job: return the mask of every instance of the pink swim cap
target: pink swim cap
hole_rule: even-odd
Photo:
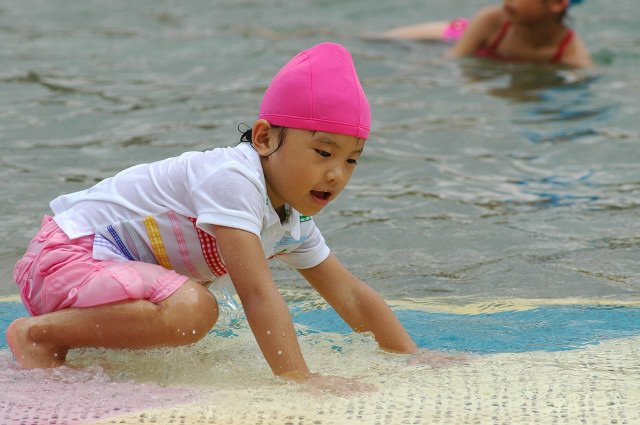
[[[260,107],[259,118],[264,119],[273,125],[294,128],[343,134],[367,139],[370,127],[370,107],[357,75],[351,55],[346,48],[338,44],[326,42],[319,44],[296,55],[276,74],[266,91]]]

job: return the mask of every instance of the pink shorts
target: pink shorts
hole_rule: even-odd
[[[92,257],[94,235],[90,235],[70,240],[50,216],[44,216],[40,230],[31,241],[24,256],[17,262],[13,274],[14,280],[20,286],[21,297],[26,308],[34,316],[71,307],[90,307],[125,300],[146,299],[156,304],[174,293],[188,278],[158,265],[135,261],[126,261],[122,262],[97,260]]]

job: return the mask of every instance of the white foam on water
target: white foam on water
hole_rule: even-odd
[[[376,388],[373,392],[357,392],[347,396],[315,391],[304,385],[286,383],[271,377],[263,361],[250,365],[254,358],[248,338],[233,343],[237,351],[225,354],[212,347],[206,348],[214,339],[195,349],[199,360],[223,359],[223,364],[203,363],[195,374],[188,368],[172,368],[176,381],[200,377],[193,385],[204,399],[196,403],[147,410],[143,413],[123,415],[114,419],[98,420],[95,424],[120,423],[127,424],[152,423],[269,424],[384,424],[553,423],[599,424],[604,423],[637,423],[640,419],[640,352],[637,348],[640,338],[608,341],[599,345],[577,350],[553,352],[510,353],[472,357],[469,361],[438,368],[408,364],[407,357],[380,352],[366,337],[350,341],[348,336],[324,339],[316,334],[312,338],[302,337],[302,343],[308,363],[325,373],[355,378]],[[346,344],[341,353],[336,351],[333,344]]]

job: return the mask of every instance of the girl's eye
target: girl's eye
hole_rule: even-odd
[[[355,159],[349,159],[346,161],[350,164],[357,165],[357,160]]]
[[[316,151],[320,156],[325,157],[329,157],[332,155],[328,152],[317,149],[316,150]]]

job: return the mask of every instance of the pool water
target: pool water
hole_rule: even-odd
[[[133,423],[199,420],[209,423],[344,423],[344,417],[355,423],[639,423],[640,249],[640,125],[638,121],[640,13],[635,0],[591,0],[571,10],[571,25],[580,32],[592,52],[598,68],[586,71],[491,63],[476,59],[444,61],[445,45],[434,43],[376,41],[376,32],[406,24],[468,15],[489,2],[392,0],[386,2],[317,0],[152,2],[27,0],[0,4],[0,29],[5,41],[0,52],[0,198],[0,355],[2,388],[16,389],[0,396],[0,422],[27,423],[35,417],[84,422],[144,411],[121,421]],[[231,309],[209,337],[194,347],[145,353],[84,350],[69,355],[77,371],[64,369],[50,374],[16,370],[4,341],[5,325],[22,313],[11,271],[55,196],[85,188],[131,165],[238,142],[237,125],[254,121],[263,91],[274,73],[296,52],[327,39],[350,48],[372,107],[372,132],[355,174],[342,195],[315,218],[333,251],[350,269],[384,295],[421,347],[470,353],[472,362],[441,369],[410,365],[404,357],[379,352],[368,336],[351,334],[297,273],[274,261],[273,274],[294,315],[305,355],[313,370],[356,377],[379,387],[376,394],[345,399],[308,397],[272,377],[239,312]],[[31,407],[18,394],[36,392],[42,400]],[[98,402],[99,387],[110,383],[109,402]],[[125,393],[149,393],[147,400],[126,401]],[[233,399],[242,393],[251,408],[242,410]],[[45,394],[42,380],[61,385]],[[80,410],[68,408],[84,393]]]
[[[505,352],[552,351],[569,350],[599,343],[604,340],[637,336],[640,319],[640,306],[545,305],[528,309],[469,314],[437,312],[396,307],[395,312],[419,347],[437,350],[452,350],[460,352],[484,354]],[[353,333],[332,308],[307,309],[301,304],[290,306],[300,335],[330,333],[348,335]],[[14,318],[28,315],[19,302],[0,302],[0,326],[4,330]],[[210,334],[218,337],[231,338],[238,336],[235,330],[247,327],[241,318],[227,321],[223,318]],[[7,349],[4,331],[0,336],[0,349]],[[336,351],[343,351],[344,347],[335,346]]]

